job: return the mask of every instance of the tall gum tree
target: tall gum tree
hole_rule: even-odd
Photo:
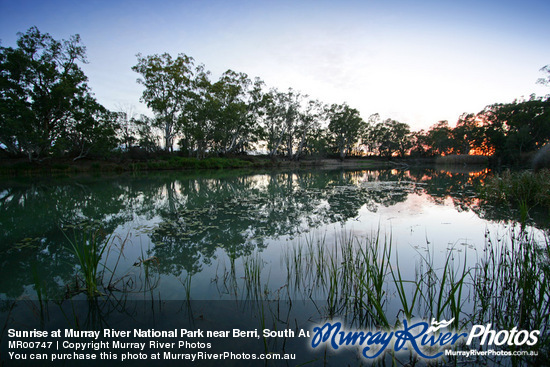
[[[217,82],[212,85],[212,99],[216,106],[214,120],[215,118],[215,137],[214,142],[219,152],[223,154],[228,154],[233,153],[252,139],[255,122],[255,94],[257,86],[253,85],[251,81],[246,74],[236,72],[228,69],[220,78]]]
[[[24,34],[18,33],[17,48],[7,47],[0,47],[0,142],[10,154],[26,154],[31,161],[49,155],[52,146],[68,128],[68,123],[75,119],[74,111],[80,100],[93,99],[86,83],[88,79],[80,68],[79,63],[87,63],[86,52],[79,35],[73,35],[67,40],[55,40],[47,33],[41,33],[36,27],[32,27]]]
[[[296,139],[299,141],[295,152],[293,156],[293,160],[299,160],[307,144],[308,137],[311,137],[312,132],[319,130],[321,123],[325,121],[327,108],[323,103],[318,100],[309,100],[302,112],[300,112],[300,116],[295,131]]]
[[[345,158],[346,154],[350,152],[352,147],[359,139],[359,137],[365,128],[366,124],[360,115],[358,110],[350,107],[345,103],[341,104],[332,104],[328,112],[329,125],[328,128],[334,140],[337,151],[341,160]]]
[[[147,56],[137,55],[138,63],[131,69],[142,76],[136,80],[145,87],[141,99],[156,115],[155,124],[163,130],[165,150],[173,150],[174,139],[181,130],[181,117],[185,112],[186,105],[192,96],[194,69],[194,59],[184,54],[180,54],[174,59],[168,52],[161,55],[156,54]]]

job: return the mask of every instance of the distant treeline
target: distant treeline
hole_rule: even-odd
[[[282,91],[267,87],[260,78],[250,79],[245,73],[228,70],[216,81],[211,80],[211,72],[188,55],[137,55],[137,64],[131,68],[140,75],[138,81],[144,89],[141,99],[152,111],[154,116],[137,116],[130,107],[122,107],[117,111],[109,111],[97,102],[87,84],[88,80],[78,64],[86,63],[86,51],[78,35],[59,41],[33,27],[19,37],[16,48],[0,46],[0,149],[4,156],[26,156],[30,161],[53,157],[70,157],[76,160],[87,156],[104,157],[136,153],[146,155],[164,150],[191,157],[222,156],[259,152],[275,157],[297,160],[304,156],[337,156],[343,159],[350,155],[393,156],[436,156],[454,154],[489,154],[501,163],[517,163],[523,155],[539,148],[550,139],[550,96],[536,97],[505,104],[493,104],[476,114],[463,114],[453,128],[447,121],[439,121],[427,131],[412,132],[409,125],[390,119],[382,120],[377,113],[364,120],[358,111],[345,103],[329,105],[292,89]],[[550,69],[546,67],[542,70],[550,75]],[[539,82],[547,84],[550,77]]]

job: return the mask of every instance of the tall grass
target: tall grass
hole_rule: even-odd
[[[80,267],[80,271],[86,287],[85,290],[89,298],[100,294],[98,287],[98,273],[101,260],[111,241],[111,236],[106,238],[102,231],[98,229],[90,229],[77,232],[75,229],[72,240],[64,231],[65,236],[69,242],[71,250],[76,257]]]
[[[438,269],[429,258],[420,256],[420,262],[415,279],[404,278],[396,250],[392,249],[392,236],[383,238],[379,234],[363,239],[344,234],[337,238],[334,244],[327,244],[326,238],[306,240],[306,246],[295,245],[285,255],[285,262],[287,266],[287,278],[299,292],[309,298],[325,297],[327,306],[327,317],[342,315],[362,325],[390,328],[399,323],[400,316],[410,320],[415,317],[434,318],[455,318],[457,327],[463,304],[462,298],[465,284],[470,272],[465,263],[460,267],[455,267],[449,252],[442,269]],[[396,302],[392,302],[392,311],[389,310],[389,302],[396,298]],[[312,281],[316,276],[317,282]]]
[[[474,321],[478,323],[490,322],[496,327],[509,330],[515,327],[526,330],[541,330],[541,336],[538,346],[543,355],[548,356],[550,347],[550,250],[548,239],[544,242],[537,241],[526,231],[521,228],[513,230],[509,237],[509,242],[506,247],[496,242],[489,236],[483,257],[479,261],[475,270],[474,284],[475,306]]]
[[[476,324],[492,324],[492,328],[498,330],[541,330],[539,342],[535,347],[539,352],[539,360],[547,360],[550,352],[550,246],[548,237],[543,241],[537,241],[523,225],[513,226],[508,234],[495,241],[488,232],[482,258],[471,264],[466,263],[467,253],[462,260],[452,248],[441,262],[436,263],[432,252],[417,257],[414,280],[403,275],[403,269],[410,268],[410,262],[404,267],[392,245],[391,237],[381,238],[380,233],[363,240],[345,233],[329,244],[324,236],[316,240],[313,236],[307,237],[304,244],[298,243],[288,249],[284,255],[288,280],[294,291],[312,299],[324,298],[326,302],[325,317],[338,317],[360,326],[390,328],[400,323],[400,319],[455,319],[451,327],[455,330],[466,330]],[[514,357],[512,363],[520,361],[520,357]]]
[[[480,189],[480,194],[481,198],[495,204],[510,204],[517,207],[523,206],[524,211],[531,207],[538,206],[545,207],[550,210],[550,170],[542,170],[538,172],[527,171],[513,172],[507,170],[486,180]]]

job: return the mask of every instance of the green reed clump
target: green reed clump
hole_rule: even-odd
[[[98,272],[101,260],[103,255],[108,248],[111,237],[106,238],[102,231],[98,229],[87,229],[77,232],[75,229],[72,240],[64,233],[70,244],[72,252],[76,257],[80,267],[80,271],[85,283],[88,297],[93,297],[99,295],[98,284]]]
[[[525,209],[529,207],[539,206],[550,208],[550,170],[543,170],[536,172],[528,171],[512,172],[507,170],[486,180],[480,189],[480,194],[481,198],[495,204],[510,204],[516,207]]]
[[[334,244],[328,244],[325,238],[317,239],[307,238],[305,246],[296,245],[287,251],[284,258],[287,268],[288,283],[293,285],[295,291],[302,292],[306,298],[326,297],[327,305],[327,313],[329,317],[344,316],[360,323],[390,328],[399,322],[400,313],[407,319],[418,317],[427,318],[455,318],[454,327],[458,328],[460,317],[463,313],[463,296],[470,271],[465,262],[460,266],[455,266],[450,252],[447,256],[442,268],[437,268],[430,257],[420,257],[415,279],[407,279],[403,275],[397,255],[392,254],[392,236],[382,238],[379,233],[364,239],[345,234],[336,238]],[[396,314],[390,315],[388,309],[393,296],[398,300],[390,305]]]
[[[305,298],[327,300],[323,316],[330,318],[344,318],[347,322],[363,326],[389,329],[400,323],[402,319],[447,320],[454,319],[451,328],[455,330],[466,330],[477,324],[491,324],[494,330],[540,330],[539,343],[531,348],[540,352],[535,364],[547,360],[550,354],[550,238],[536,239],[525,226],[517,225],[505,235],[493,240],[490,233],[486,234],[487,241],[482,256],[474,263],[467,263],[467,253],[461,258],[453,247],[441,261],[436,261],[433,250],[417,257],[414,279],[408,278],[403,271],[412,264],[403,267],[397,249],[392,249],[392,236],[383,238],[378,234],[363,239],[344,233],[329,242],[326,237],[316,238],[309,234],[304,244],[297,243],[290,247],[284,255],[283,260],[287,268],[287,281],[293,292],[301,293]],[[513,357],[511,364],[522,365],[522,357]],[[506,345],[506,349],[515,350],[515,346]]]
[[[512,230],[506,239],[509,243],[497,243],[488,235],[483,257],[479,262],[475,270],[474,284],[475,292],[475,323],[492,323],[494,328],[510,330],[514,327],[525,330],[541,330],[538,347],[542,354],[548,355],[550,351],[550,249],[548,238],[543,242],[537,241],[523,228]]]
[[[267,282],[264,286],[264,289],[262,289],[262,283],[261,279],[262,271],[264,264],[263,260],[259,254],[255,252],[255,254],[243,258],[243,263],[244,279],[245,287],[247,295],[246,299],[257,300],[262,300],[264,295],[268,293],[267,286]]]

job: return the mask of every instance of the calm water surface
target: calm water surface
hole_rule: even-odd
[[[289,258],[293,248],[321,242],[329,249],[347,238],[365,239],[379,236],[381,242],[390,243],[404,276],[413,279],[418,272],[418,260],[429,258],[437,265],[442,264],[449,253],[459,263],[466,261],[473,264],[480,255],[489,235],[501,239],[513,226],[508,220],[512,213],[481,206],[476,196],[476,185],[490,173],[486,170],[477,172],[453,172],[432,169],[426,170],[332,171],[328,170],[242,174],[233,170],[193,174],[186,172],[152,173],[135,176],[57,178],[4,182],[0,188],[0,246],[1,258],[0,297],[4,299],[37,298],[36,288],[39,283],[42,297],[57,299],[68,297],[67,289],[77,284],[78,264],[67,240],[99,229],[110,239],[108,251],[104,254],[103,283],[136,299],[155,297],[166,300],[215,300],[247,297],[251,269],[256,269],[263,294],[276,297],[281,288],[288,286]]]

